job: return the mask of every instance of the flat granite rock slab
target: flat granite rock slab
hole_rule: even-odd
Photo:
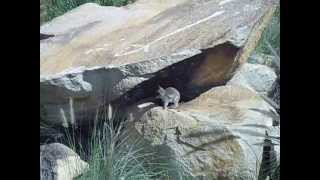
[[[163,0],[140,0],[133,4],[123,7],[104,7],[91,3],[85,4],[41,26],[40,31],[43,33],[55,34],[57,36],[40,42],[41,49],[40,54],[41,59],[40,70],[41,75],[51,75],[72,68],[83,66],[87,67],[112,65],[113,66],[119,66],[146,60],[158,57],[166,56],[184,49],[206,49],[227,41],[238,47],[243,47],[247,39],[255,24],[276,4],[276,0],[261,0],[257,1],[247,0],[179,0],[175,1]]]

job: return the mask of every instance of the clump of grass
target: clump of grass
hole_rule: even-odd
[[[77,179],[80,180],[88,179],[97,180],[103,179],[114,180],[123,179],[127,180],[134,179],[144,180],[158,178],[170,179],[174,175],[176,179],[185,179],[189,176],[185,167],[181,162],[172,157],[170,153],[164,153],[161,149],[159,155],[159,149],[152,147],[146,142],[139,138],[133,139],[137,136],[132,135],[124,118],[120,116],[121,112],[115,112],[110,104],[97,110],[95,117],[92,122],[93,126],[90,130],[84,132],[81,125],[78,124],[74,109],[74,102],[71,97],[69,100],[69,110],[60,109],[60,113],[62,124],[59,128],[52,126],[45,126],[40,123],[40,128],[46,135],[49,131],[63,136],[61,138],[53,140],[53,142],[59,142],[66,145],[80,155],[81,159],[85,160],[89,165],[89,169]]]
[[[259,57],[263,58],[264,62],[258,62],[258,60],[254,55],[249,58],[248,61],[250,63],[262,63],[269,66],[274,69],[277,75],[277,78],[272,87],[272,89],[268,94],[268,98],[269,98],[276,103],[274,103],[270,104],[278,111],[276,112],[280,113],[280,6],[278,6],[275,11],[273,16],[269,24],[266,28],[262,34],[261,39],[260,39],[256,48],[253,53],[254,54],[258,54],[258,58]],[[269,100],[265,98],[264,98],[267,102]],[[269,61],[271,62],[266,62]]]
[[[259,53],[270,54],[274,54],[270,48],[270,44],[276,52],[278,54],[280,54],[280,6],[278,6],[274,13],[274,14],[269,24],[263,33],[261,39],[260,39],[255,51]]]
[[[113,109],[110,105],[97,111],[97,112],[90,135],[85,143],[79,139],[73,129],[70,130],[70,123],[64,122],[69,125],[65,127],[65,137],[63,142],[79,154],[82,158],[88,162],[89,168],[85,173],[77,178],[77,180],[85,180],[89,179],[96,180],[102,180],[106,179],[111,180],[117,180],[121,179],[130,180],[147,180],[162,177],[162,178],[170,176],[169,174],[172,174],[173,169],[182,176],[186,174],[177,161],[173,160],[170,162],[175,162],[177,166],[173,167],[163,160],[167,157],[161,157],[154,151],[150,151],[152,148],[145,142],[140,139],[133,140],[131,132],[127,128],[127,123]],[[75,118],[74,114],[69,116]],[[73,103],[69,103],[71,107]],[[64,119],[69,119],[65,117]]]
[[[40,3],[40,24],[44,22],[49,21],[54,18],[63,14],[83,4],[91,2],[92,3],[96,3],[103,6],[123,6],[134,2],[134,0],[41,0]]]
[[[99,124],[99,119],[96,119],[97,122],[94,128],[95,130],[89,140],[89,145],[88,149],[85,154],[87,157],[90,168],[85,174],[78,178],[78,180],[87,179],[94,179],[98,180],[103,179],[117,180],[122,179],[149,179],[154,176],[158,175],[157,173],[148,171],[146,164],[146,159],[153,155],[144,153],[139,145],[139,141],[130,145],[126,142],[129,137],[128,131],[124,130],[124,123],[122,122],[115,126],[115,119],[112,115],[112,110],[111,106],[108,106],[108,110],[105,116]],[[82,154],[85,152],[83,150]]]

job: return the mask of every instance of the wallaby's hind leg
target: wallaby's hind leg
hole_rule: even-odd
[[[167,109],[169,102],[167,101],[164,102],[164,107],[162,108]]]

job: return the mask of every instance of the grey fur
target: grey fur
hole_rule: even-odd
[[[163,89],[160,85],[158,91],[159,95],[158,94],[157,98],[160,98],[163,104],[164,109],[168,109],[167,108],[169,104],[169,103],[173,103],[173,108],[177,108],[180,100],[180,94],[178,90],[172,87],[167,87],[169,88]]]

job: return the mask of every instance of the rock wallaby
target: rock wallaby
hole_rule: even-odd
[[[160,94],[156,97],[159,98],[160,98],[163,104],[163,108],[166,110],[169,104],[170,103],[174,103],[172,104],[174,105],[169,107],[177,108],[180,100],[180,94],[178,90],[172,87],[169,87],[165,89],[160,86],[159,87],[157,92]]]

